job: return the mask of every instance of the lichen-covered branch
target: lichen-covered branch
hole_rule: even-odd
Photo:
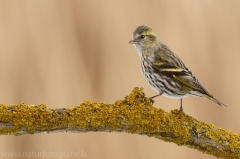
[[[122,100],[117,100],[114,104],[96,103],[90,101],[86,101],[80,105],[68,108],[49,109],[44,105],[33,106],[24,104],[11,105],[7,106],[0,103],[0,135],[16,135],[40,133],[69,132],[88,132],[93,131],[116,132],[125,132],[135,134],[139,134],[160,139],[164,141],[176,143],[178,145],[182,145],[222,158],[227,158],[231,159],[236,158],[240,158],[240,136],[229,131],[214,127],[213,125],[198,121],[182,112],[177,110],[166,112],[164,110],[155,108],[151,104],[151,100],[147,98],[141,88],[135,88],[131,93]]]

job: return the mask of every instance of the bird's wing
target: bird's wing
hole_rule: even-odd
[[[156,71],[166,76],[171,78],[180,83],[184,86],[188,88],[189,90],[194,91],[198,91],[201,93],[206,94],[211,96],[198,81],[195,77],[191,72],[191,71],[186,68],[182,68],[174,66],[172,66],[163,62],[154,62],[153,61],[152,66],[154,69]]]
[[[222,106],[227,106],[213,97],[200,83],[191,72],[190,70],[177,67],[171,66],[162,62],[154,62],[156,63],[152,63],[152,66],[155,71],[173,79],[183,85],[183,87],[184,87],[190,91],[199,91],[197,92],[201,93],[202,97],[204,97],[213,101],[219,105]],[[193,94],[199,96],[193,92],[192,92]]]
[[[162,43],[160,43],[161,49],[160,49],[153,54],[152,57],[148,58],[152,66],[155,70],[160,72],[160,73],[169,77],[179,82],[179,83],[193,91],[200,91],[198,92],[211,96],[213,96],[209,93],[208,93],[206,89],[200,84],[196,78],[192,73],[184,64],[179,57],[170,50],[167,46]]]
[[[153,54],[149,56],[148,61],[155,71],[164,75],[170,78],[171,78],[179,83],[184,87],[190,91],[197,91],[202,94],[202,96],[215,102],[220,106],[225,105],[213,97],[200,83],[192,73],[184,64],[179,57],[170,50],[167,46],[162,43],[160,43],[160,49]]]

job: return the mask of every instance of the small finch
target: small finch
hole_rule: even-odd
[[[133,33],[132,38],[129,42],[129,44],[133,44],[137,51],[139,55],[141,64],[141,69],[144,76],[149,85],[155,90],[158,94],[152,97],[152,99],[156,97],[161,95],[172,98],[180,99],[180,110],[183,111],[182,102],[182,97],[188,97],[192,96],[203,97],[212,101],[216,103],[220,106],[227,106],[222,103],[213,97],[200,83],[197,79],[192,73],[184,64],[179,57],[175,54],[165,45],[161,42],[157,36],[149,26],[145,25],[139,25]]]

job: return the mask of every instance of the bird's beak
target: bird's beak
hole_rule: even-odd
[[[136,40],[135,39],[131,39],[129,42],[129,44],[137,44],[140,43]]]

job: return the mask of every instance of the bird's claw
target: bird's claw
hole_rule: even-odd
[[[182,104],[179,109],[179,111],[183,112],[183,109]]]
[[[150,99],[152,105],[153,105],[155,101],[151,98]]]

